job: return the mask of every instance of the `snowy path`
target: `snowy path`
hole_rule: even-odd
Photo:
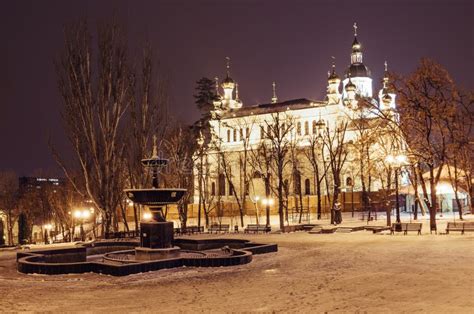
[[[311,235],[303,232],[283,235],[238,235],[242,237],[265,243],[275,242],[279,244],[279,253],[255,256],[252,263],[230,268],[190,268],[166,270],[123,277],[114,277],[95,274],[48,276],[18,274],[15,269],[15,256],[13,252],[0,252],[0,311],[97,311],[120,312],[138,311],[169,312],[247,312],[251,311],[304,312],[348,312],[365,311],[371,313],[390,312],[471,313],[474,306],[474,235],[407,235],[376,235],[366,232],[343,234]]]

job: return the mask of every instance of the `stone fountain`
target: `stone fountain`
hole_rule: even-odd
[[[156,260],[170,258],[179,256],[179,247],[173,245],[174,235],[173,222],[167,222],[163,214],[163,207],[172,204],[176,204],[184,195],[187,189],[173,188],[159,188],[159,171],[168,164],[168,160],[158,157],[156,141],[156,135],[153,138],[153,152],[151,158],[146,158],[141,160],[142,165],[148,170],[152,171],[152,188],[144,189],[126,189],[125,192],[128,198],[135,203],[147,206],[152,214],[152,218],[148,221],[140,221],[140,247],[135,248],[137,260]]]
[[[152,172],[152,187],[147,189],[129,189],[125,190],[127,197],[134,202],[148,207],[152,215],[152,219],[140,222],[140,243],[136,240],[122,241],[99,241],[92,243],[87,243],[70,247],[47,248],[26,252],[21,251],[17,253],[17,268],[19,272],[33,274],[61,274],[94,272],[118,276],[122,276],[137,273],[177,267],[215,267],[241,265],[251,262],[254,254],[277,252],[278,248],[276,244],[255,243],[244,239],[214,238],[182,238],[174,239],[173,223],[165,220],[163,213],[163,207],[172,204],[176,204],[184,195],[187,190],[176,188],[159,188],[159,171],[168,164],[168,160],[159,158],[157,152],[156,137],[153,137],[153,156],[142,160],[143,167]]]

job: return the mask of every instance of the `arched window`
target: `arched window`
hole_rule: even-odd
[[[310,179],[306,178],[308,179],[305,179],[305,195],[309,195],[311,194],[310,185]]]
[[[245,134],[246,139],[249,139],[250,137],[250,130],[247,126]]]
[[[267,137],[270,138],[272,137],[272,130],[270,125],[267,125]]]
[[[346,186],[353,186],[353,181],[351,177],[347,177],[346,180]]]
[[[301,122],[297,122],[297,135],[301,135]]]
[[[313,120],[312,123],[312,134],[317,134],[317,124],[316,120]]]
[[[239,132],[240,138],[239,140],[242,141],[244,140],[243,129],[241,128]]]
[[[233,131],[233,141],[236,142],[237,140],[237,131],[235,128]]]
[[[261,126],[260,129],[260,138],[263,139],[264,139],[265,135],[265,130],[264,126]]]
[[[304,126],[304,133],[305,135],[309,135],[309,122],[307,121],[305,121]]]
[[[296,171],[294,174],[294,193],[299,195],[301,191],[301,175],[299,171]]]
[[[227,142],[230,142],[231,140],[231,132],[229,128],[227,131]]]
[[[220,196],[225,196],[225,175],[221,173],[220,175],[219,173],[218,184],[219,191],[218,191]]]
[[[212,196],[216,195],[216,189],[215,182],[212,182],[211,185],[211,194]]]

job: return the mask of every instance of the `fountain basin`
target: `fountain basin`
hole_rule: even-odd
[[[104,241],[56,249],[47,249],[17,252],[17,270],[22,273],[31,274],[45,274],[49,275],[60,274],[93,272],[117,276],[124,276],[137,273],[177,267],[210,267],[233,266],[251,263],[253,255],[277,252],[278,248],[276,244],[260,244],[241,239],[182,239],[177,239],[175,245],[181,248],[177,257],[172,257],[154,260],[141,260],[136,258],[137,241]],[[209,250],[184,250],[182,246],[191,247],[205,247]],[[222,244],[235,249],[229,251],[219,249]]]
[[[178,188],[153,188],[149,189],[128,189],[124,190],[126,194],[129,199],[136,203],[153,207],[166,205],[176,203],[183,197],[187,190]]]

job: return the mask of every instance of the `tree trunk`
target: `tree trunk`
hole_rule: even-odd
[[[280,225],[280,229],[283,230],[284,226],[284,221],[283,212],[284,208],[283,199],[283,188],[282,175],[279,169],[278,178],[278,203],[279,201],[278,208],[279,219]]]
[[[436,220],[436,216],[438,209],[438,204],[436,192],[436,188],[434,176],[434,171],[433,166],[430,165],[430,194],[431,198],[430,215],[430,230],[433,231],[433,229],[436,233],[437,229]]]

